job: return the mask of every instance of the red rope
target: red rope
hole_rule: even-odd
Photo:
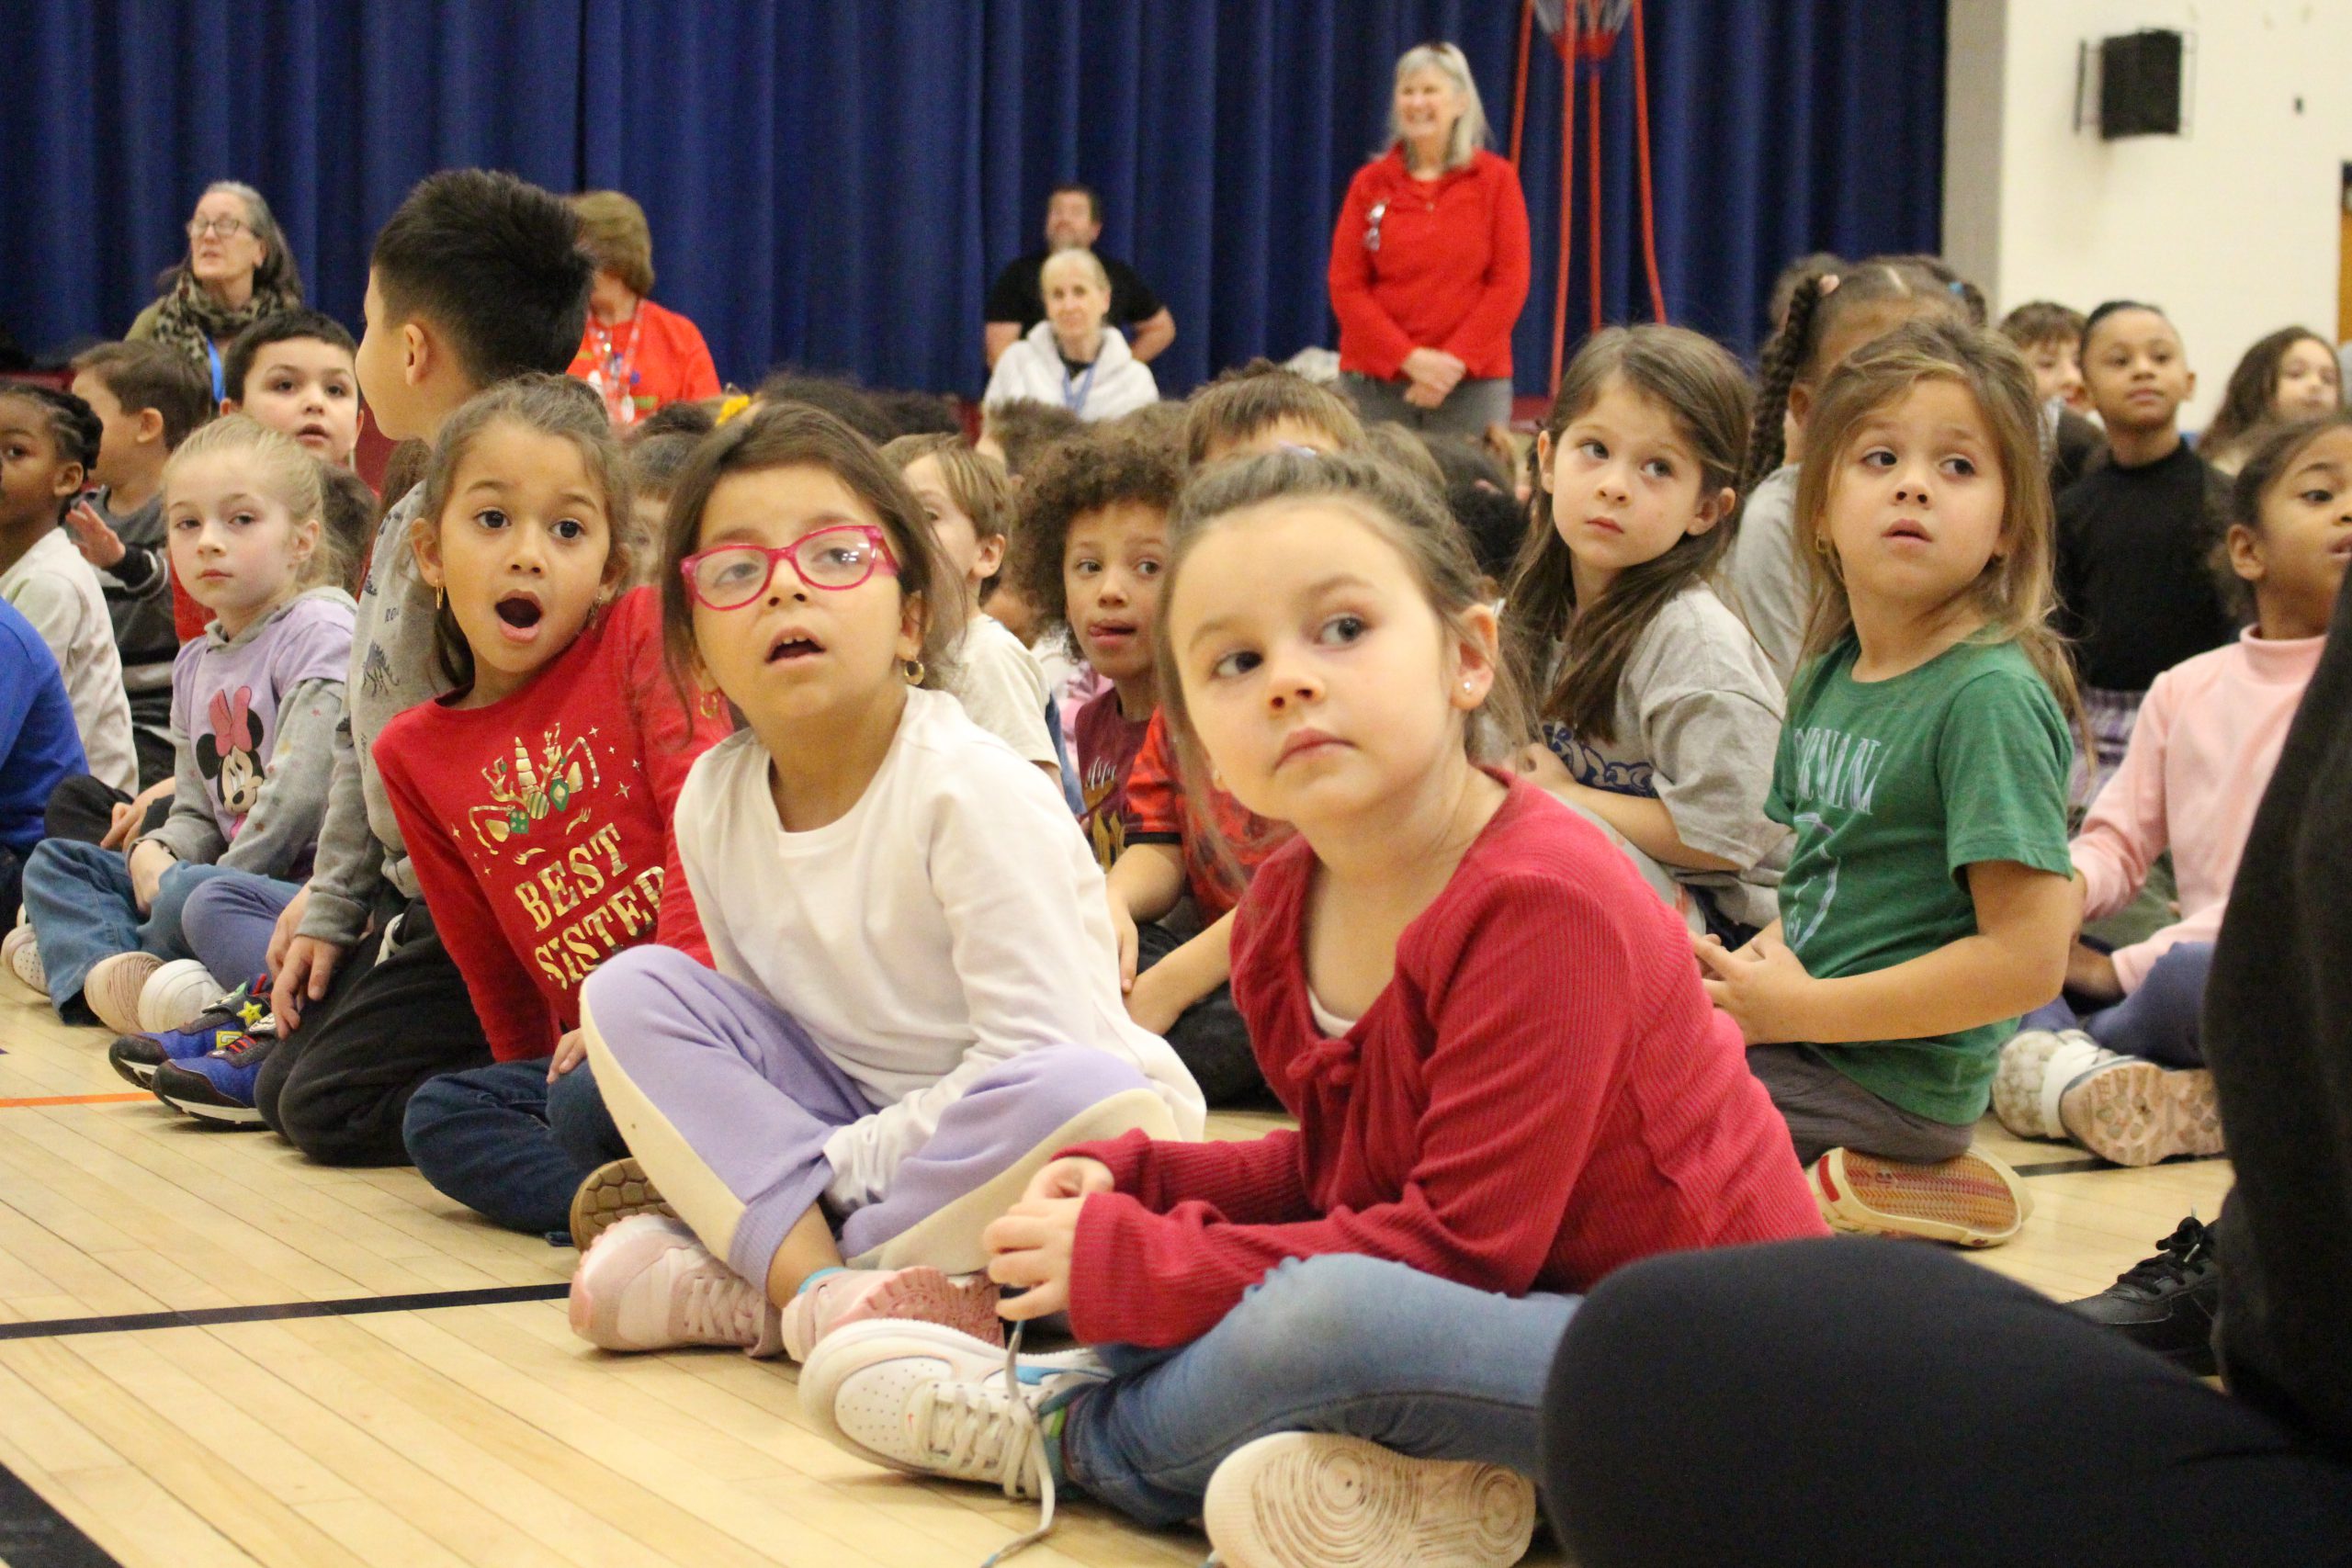
[[[1567,291],[1574,237],[1572,199],[1575,163],[1574,152],[1577,26],[1577,6],[1571,3],[1564,6],[1563,58],[1564,73],[1558,265],[1555,284],[1550,385],[1553,393],[1556,395],[1564,369]]]
[[[1521,164],[1527,98],[1527,85],[1535,0],[1523,0],[1520,26],[1510,160],[1516,172]]]
[[[1597,334],[1604,325],[1603,293],[1602,191],[1600,76],[1597,68],[1591,76],[1588,104],[1589,212],[1589,272],[1591,306],[1591,330]]]
[[[1668,321],[1657,254],[1642,0],[1633,0],[1630,17],[1633,41],[1643,248],[1654,320],[1662,323]]]

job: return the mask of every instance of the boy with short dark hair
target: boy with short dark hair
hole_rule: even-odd
[[[2206,567],[2224,508],[2223,482],[2189,447],[2177,428],[2177,410],[2194,393],[2195,380],[2177,332],[2159,308],[2120,299],[2101,305],[2088,319],[2084,338],[2085,383],[2107,429],[2108,458],[2065,491],[2057,502],[2055,566],[2059,628],[2074,647],[2084,702],[2097,743],[2096,756],[2084,758],[2086,803],[2122,760],[2141,701],[2155,676],[2183,660],[2233,640],[2238,632]]]
[[[1187,406],[1185,427],[1186,460],[1192,468],[1227,457],[1269,450],[1277,446],[1293,445],[1325,451],[1353,450],[1365,444],[1364,428],[1351,402],[1338,392],[1261,358],[1224,373],[1193,394]]]
[[[389,508],[377,530],[355,626],[346,710],[311,882],[278,915],[270,948],[277,1041],[158,1069],[157,1094],[196,1115],[250,1121],[253,1111],[317,1161],[350,1165],[406,1164],[401,1127],[409,1096],[430,1077],[488,1065],[492,1057],[461,975],[435,931],[371,755],[377,737],[390,717],[448,689],[433,653],[436,602],[419,573],[409,538],[424,500],[420,488]],[[356,355],[358,381],[379,425],[391,440],[432,440],[448,416],[486,387],[527,371],[563,374],[583,333],[593,264],[579,247],[579,219],[561,198],[504,173],[454,169],[420,182],[377,237],[366,295],[366,330]]]
[[[2092,407],[2083,378],[2081,359],[2086,320],[2080,312],[2055,302],[2036,300],[2017,307],[2003,319],[1999,331],[2019,348],[2034,373],[2037,393],[2043,409],[2044,445],[2051,456],[2051,479],[2053,493],[2064,491],[2086,472],[2104,444],[2099,429],[2083,415]]]
[[[171,781],[174,771],[170,725],[172,668],[182,640],[175,630],[163,512],[162,472],[166,459],[187,435],[211,417],[209,387],[185,356],[153,343],[102,344],[74,359],[72,389],[99,417],[103,436],[92,474],[98,490],[70,507],[66,519],[78,550],[97,571],[123,669],[141,788]],[[95,824],[104,831],[106,811]]]
[[[333,468],[351,468],[357,441],[360,402],[356,367],[356,344],[344,325],[320,311],[303,309],[276,312],[256,321],[232,343],[224,357],[223,414],[243,412],[286,434]]]

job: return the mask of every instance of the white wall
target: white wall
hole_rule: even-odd
[[[2336,318],[2342,164],[2352,160],[2352,0],[1951,0],[1945,216],[1946,254],[1986,288],[1997,313],[2029,299],[2052,298],[2086,311],[2105,298],[2139,297],[2163,305],[2180,328],[2200,386],[2184,422],[2194,428],[2211,412],[2240,353],[2269,330],[2296,321],[2334,338]],[[2187,135],[2101,141],[2094,129],[2074,130],[2077,51],[2081,41],[2154,27],[2192,33]]]

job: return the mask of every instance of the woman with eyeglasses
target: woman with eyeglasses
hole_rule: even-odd
[[[216,406],[224,394],[223,356],[232,340],[261,318],[304,303],[300,276],[279,227],[264,197],[253,186],[234,181],[217,181],[206,189],[187,226],[188,254],[156,280],[164,294],[138,315],[126,337],[157,341],[187,355],[209,380]]]
[[[1331,304],[1339,320],[1341,379],[1366,420],[1476,436],[1510,419],[1511,391],[1510,336],[1527,295],[1530,274],[1529,233],[1524,199],[1514,168],[1485,149],[1488,127],[1463,51],[1451,43],[1426,43],[1405,52],[1396,64],[1388,149],[1357,172],[1349,187],[1333,238],[1328,277]]]

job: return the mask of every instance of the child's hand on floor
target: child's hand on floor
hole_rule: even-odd
[[[581,1065],[585,1059],[584,1032],[578,1028],[563,1033],[550,1062],[547,1081],[551,1084]]]
[[[1702,965],[1714,976],[1702,982],[1711,999],[1738,1024],[1748,1046],[1805,1040],[1813,1032],[1804,1022],[1804,1005],[1814,981],[1800,960],[1783,942],[1763,934],[1734,952],[1711,934],[1697,937],[1692,945]]]
[[[1000,1314],[1012,1321],[1024,1321],[1068,1310],[1069,1300],[1069,1279],[1075,1235],[1084,1197],[1049,1200],[1025,1200],[987,1227],[981,1239],[991,1254],[987,1273],[1000,1286],[1021,1288],[1024,1293],[1000,1303]]]
[[[2076,940],[2069,953],[2065,984],[2068,990],[2093,999],[2113,1002],[2122,1000],[2124,991],[2111,957]]]

